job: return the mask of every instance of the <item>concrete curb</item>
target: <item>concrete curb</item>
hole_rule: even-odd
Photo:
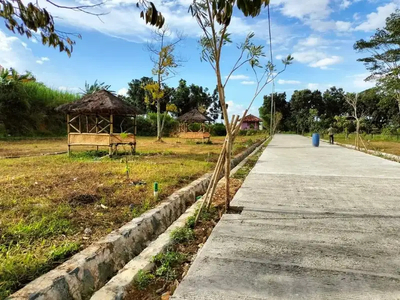
[[[334,142],[335,145],[341,146],[346,148],[355,150],[368,154],[384,158],[388,159],[393,161],[400,162],[400,156],[383,152],[372,150],[365,150],[364,148],[360,148],[360,150],[357,150],[355,146],[351,145]],[[329,143],[329,141],[324,139],[322,139],[320,140],[326,143]]]
[[[154,265],[151,261],[154,256],[160,253],[165,252],[168,247],[172,245],[172,241],[170,237],[171,232],[178,228],[184,227],[188,218],[195,215],[197,209],[203,200],[200,200],[194,204],[180,217],[162,234],[137,256],[133,259],[110,280],[106,285],[95,293],[90,299],[93,300],[122,300],[126,296],[126,292],[132,285],[137,277],[140,270],[149,271],[153,269]],[[238,171],[250,157],[256,153],[270,138],[269,138],[257,146],[255,150],[253,146],[248,149],[245,153],[249,152],[253,148],[253,151],[242,160],[231,172],[232,175]]]
[[[61,265],[31,282],[8,298],[9,299],[53,300],[74,299],[88,299],[96,291],[102,287],[121,269],[147,246],[150,241],[162,233],[176,220],[184,213],[185,209],[196,201],[196,197],[203,194],[206,190],[212,173],[208,173],[190,184],[174,193],[156,207],[150,210],[121,227],[77,254]],[[232,164],[236,166],[257,147],[263,142],[261,141],[249,147],[232,160]]]

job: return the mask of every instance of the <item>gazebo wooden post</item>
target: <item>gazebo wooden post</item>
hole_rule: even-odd
[[[110,114],[110,139],[109,152],[109,156],[111,157],[113,153],[113,151],[111,141],[111,137],[113,133],[113,116],[114,115]]]
[[[81,115],[79,114],[78,118],[79,124],[79,128],[78,126],[79,130],[79,133],[82,133],[81,120]]]
[[[71,115],[67,114],[67,132],[68,138],[67,136],[68,144],[68,157],[70,154],[70,134],[69,136],[70,132],[70,116]]]
[[[98,122],[98,115],[96,114],[95,122],[97,123],[95,125],[96,129],[96,133],[97,135],[99,131]],[[99,150],[99,146],[96,146],[96,152],[100,151]]]
[[[134,131],[135,141],[133,149],[133,152],[135,155],[136,151],[136,145],[137,129],[137,117],[135,114],[134,119]]]

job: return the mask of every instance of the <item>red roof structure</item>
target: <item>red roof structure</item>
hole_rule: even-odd
[[[261,122],[262,120],[255,116],[251,114],[247,115],[243,120],[243,122]]]

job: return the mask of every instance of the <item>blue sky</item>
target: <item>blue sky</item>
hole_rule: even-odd
[[[77,91],[84,86],[85,81],[91,83],[97,80],[110,84],[113,90],[124,93],[130,80],[151,75],[152,64],[145,46],[151,39],[152,28],[145,25],[136,8],[134,0],[108,0],[102,11],[110,12],[100,20],[96,17],[73,11],[57,9],[43,1],[39,0],[41,7],[47,7],[57,17],[56,23],[61,30],[80,33],[83,40],[78,40],[71,58],[53,49],[43,46],[34,39],[30,40],[7,31],[4,26],[0,26],[0,64],[4,67],[14,67],[19,71],[30,70],[39,80],[52,87],[63,90]],[[286,91],[289,97],[294,90],[306,88],[324,90],[333,85],[341,87],[350,92],[361,91],[374,85],[363,81],[367,74],[363,65],[355,60],[361,55],[352,50],[354,42],[361,38],[367,38],[373,34],[376,28],[384,26],[386,17],[400,7],[400,0],[271,0],[273,51],[278,70],[282,67],[279,62],[281,57],[291,54],[296,61],[276,81],[276,92]],[[197,41],[201,33],[196,22],[187,11],[191,0],[156,0],[156,6],[165,15],[169,29],[182,31],[186,38],[177,50],[186,61],[178,71],[178,75],[167,82],[170,86],[176,86],[180,78],[186,79],[189,84],[193,83],[207,87],[212,91],[215,86],[215,78],[212,68],[206,63],[200,61],[200,51]],[[251,70],[247,66],[237,71],[227,87],[226,94],[227,100],[230,105],[230,113],[241,113],[247,105],[254,94],[255,86]],[[244,18],[238,13],[232,19],[230,30],[234,44],[243,41],[247,33],[253,31],[256,36],[255,42],[268,48],[268,36],[266,9],[258,18]],[[223,72],[227,75],[238,54],[234,45],[223,48]],[[263,100],[261,96],[256,99],[251,112],[256,115]],[[69,1],[63,0],[56,3],[67,5],[73,5],[79,3],[88,3],[94,0]],[[270,93],[273,86],[267,86],[261,95]]]

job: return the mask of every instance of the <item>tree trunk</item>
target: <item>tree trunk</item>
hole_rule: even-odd
[[[157,141],[161,141],[161,131],[160,114],[160,102],[158,99],[157,104]]]
[[[231,155],[232,141],[231,134],[228,138],[227,143],[227,148],[225,162],[225,211],[228,211],[230,207],[230,181],[231,161]]]

